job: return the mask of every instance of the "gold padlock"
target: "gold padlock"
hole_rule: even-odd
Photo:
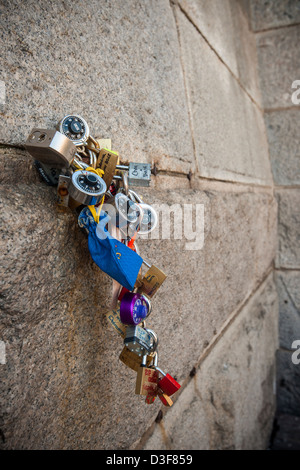
[[[104,171],[104,173],[103,178],[108,188],[109,188],[115,173],[116,167],[119,163],[119,157],[118,153],[104,148],[102,148],[99,153],[97,160],[97,162],[96,167],[99,168]]]
[[[165,280],[167,276],[158,268],[154,265],[152,265],[148,271],[145,274],[141,281],[142,285],[138,288],[138,293],[145,294],[149,297],[151,297],[154,295]]]
[[[126,325],[125,325],[121,322],[120,313],[120,304],[119,304],[116,309],[113,309],[107,313],[106,312],[106,317],[107,319],[115,330],[121,335],[121,337],[125,338],[126,334]]]
[[[128,348],[125,345],[124,347],[119,357],[119,358],[126,366],[130,368],[136,372],[138,372],[139,369],[141,365],[142,359],[142,357],[136,354]],[[152,362],[153,358],[151,355],[147,355],[146,362],[147,368]]]
[[[148,367],[146,363],[147,359],[147,355],[144,355],[140,366],[137,373],[136,387],[135,394],[147,396],[156,395],[157,393],[158,381],[159,377],[158,372],[154,368]]]

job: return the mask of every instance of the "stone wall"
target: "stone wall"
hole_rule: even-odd
[[[271,2],[264,18],[258,18],[253,22],[256,36],[261,87],[272,169],[275,183],[275,195],[278,202],[278,241],[276,261],[276,283],[279,295],[279,338],[280,346],[277,356],[277,375],[278,391],[277,410],[279,415],[284,414],[300,416],[300,365],[292,363],[293,342],[300,339],[300,300],[299,296],[300,274],[300,246],[299,242],[300,224],[300,166],[299,133],[300,101],[291,98],[299,86],[293,88],[293,82],[300,79],[300,71],[299,67],[300,55],[298,44],[300,39],[300,6],[298,1],[286,2]],[[254,11],[259,11],[259,1],[254,1]]]
[[[20,1],[12,0],[1,4],[3,34],[1,79],[6,85],[6,103],[1,105],[1,227],[3,244],[0,339],[6,346],[6,362],[0,365],[1,402],[0,441],[2,449],[264,449],[268,445],[275,408],[275,353],[278,347],[277,332],[278,305],[273,266],[277,243],[277,209],[257,70],[256,39],[251,27],[248,2],[240,0],[188,1],[146,0],[51,2],[51,10],[44,4],[29,1],[25,10]],[[165,271],[168,277],[153,300],[153,312],[147,324],[159,334],[159,364],[182,384],[171,408],[163,407],[159,400],[149,407],[134,392],[136,374],[118,361],[123,342],[104,318],[111,300],[112,280],[92,262],[84,233],[79,230],[75,211],[59,212],[55,203],[55,190],[39,180],[31,158],[21,147],[32,127],[52,127],[68,112],[76,112],[86,118],[95,137],[111,138],[113,146],[125,160],[150,162],[158,168],[149,189],[141,191],[147,203],[188,203],[204,205],[204,245],[195,251],[186,250],[186,240],[140,240],[140,253]],[[293,230],[291,226],[290,244],[281,254],[294,262]],[[281,207],[295,190],[283,188],[279,191]]]

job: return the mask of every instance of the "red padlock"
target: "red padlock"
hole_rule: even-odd
[[[156,355],[154,362],[153,368],[154,368],[164,376],[158,381],[158,388],[169,397],[179,390],[182,386],[169,374],[165,374],[161,369],[157,367],[158,355]]]
[[[158,368],[155,369],[160,372],[163,376],[164,377],[160,379],[158,383],[158,387],[165,393],[169,396],[173,395],[176,392],[181,388],[181,386],[170,374],[166,374]]]
[[[118,300],[121,301],[124,295],[128,292],[130,292],[127,288],[123,286],[118,297]]]

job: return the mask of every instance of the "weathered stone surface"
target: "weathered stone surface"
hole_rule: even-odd
[[[287,351],[279,350],[277,354],[277,407],[278,413],[283,413],[300,416],[300,409],[299,405],[300,401],[300,364],[294,364],[292,361],[292,355],[294,351]]]
[[[138,244],[146,259],[167,270],[168,278],[153,301],[154,310],[151,316],[151,323],[157,330],[165,333],[161,335],[160,346],[160,363],[163,370],[167,368],[181,380],[185,378],[203,351],[228,318],[228,314],[238,307],[259,283],[272,263],[276,244],[276,207],[273,197],[262,192],[230,192],[213,190],[206,187],[205,191],[197,190],[180,190],[158,191],[154,194],[144,190],[145,200],[151,203],[163,203],[170,206],[182,203],[193,204],[193,217],[195,222],[196,204],[204,204],[204,244],[202,249],[193,251],[186,250],[187,239],[175,240],[172,231],[171,240],[139,240]],[[174,344],[180,345],[180,355],[174,354]],[[180,206],[172,206],[178,212]]]
[[[296,269],[300,267],[300,237],[299,233],[300,223],[300,189],[281,189],[276,191],[276,195],[278,202],[278,250],[276,263],[277,267],[296,268]]]
[[[15,183],[13,167],[18,161],[16,154],[7,170],[7,183],[1,186],[1,233],[2,237],[1,284],[1,317],[0,340],[6,342],[7,364],[0,365],[1,401],[1,428],[5,437],[4,448],[59,448],[64,449],[127,448],[138,439],[155,419],[160,406],[159,401],[147,408],[141,398],[134,395],[135,374],[120,363],[118,357],[122,349],[122,340],[105,320],[103,314],[108,311],[112,287],[111,280],[93,264],[88,250],[86,237],[77,227],[76,214],[72,212],[58,212],[54,204],[55,190],[42,183],[33,184]],[[197,204],[204,204],[204,245],[193,251],[186,249],[187,239],[174,239],[172,230],[170,239],[140,240],[139,245],[142,256],[154,263],[169,276],[153,300],[153,311],[147,324],[159,334],[159,365],[177,377],[180,384],[188,376],[189,371],[232,313],[259,283],[271,265],[275,250],[276,205],[273,196],[261,190],[248,189],[234,185],[226,190],[210,189],[207,182],[205,190],[176,189],[176,182],[165,190],[154,181],[155,192],[151,187],[142,191],[145,201],[151,203],[180,204],[192,204],[194,219]],[[180,346],[180,354],[174,354],[174,345]],[[31,182],[30,166],[25,173]],[[29,157],[21,157],[25,165]],[[203,227],[197,223],[197,231]]]
[[[298,0],[252,0],[250,1],[252,17],[252,26],[254,31],[276,28],[276,27],[290,25],[300,22],[300,5]]]
[[[239,0],[206,0],[199,2],[196,0],[178,0],[182,8],[205,37],[209,43],[238,79],[241,83],[257,102],[261,100],[258,82],[257,69],[256,44],[254,35],[250,27],[250,21],[247,1]]]
[[[293,82],[299,79],[300,69],[299,70],[300,56],[300,51],[298,46],[300,39],[300,26],[296,26],[281,30],[276,30],[256,34],[259,72],[263,106],[265,109],[269,109],[293,106],[292,99],[292,95],[296,90],[292,88]]]
[[[274,384],[275,380],[275,351],[278,345],[277,332],[277,317],[278,313],[277,294],[271,275],[246,305],[203,362],[195,377],[184,390],[173,407],[167,413],[162,422],[171,449],[266,449],[269,440],[275,408]],[[160,431],[157,426],[151,439],[155,443],[155,437]],[[146,448],[150,448],[147,443]]]
[[[291,349],[292,344],[295,340],[300,339],[300,295],[299,291],[300,281],[300,271],[280,271],[276,273],[278,296],[279,294],[279,330],[280,346],[285,349]]]
[[[75,112],[83,116],[89,123],[91,134],[95,137],[112,138],[113,149],[120,152],[121,157],[135,161],[156,161],[160,167],[188,173],[193,165],[193,151],[188,123],[188,116],[174,18],[168,1],[152,2],[126,0],[119,2],[79,1],[75,4],[69,0],[63,3],[57,1],[51,2],[51,8],[33,1],[28,1],[25,8],[20,1],[12,0],[1,5],[2,57],[2,74],[0,78],[6,84],[6,103],[0,114],[0,143],[23,143],[33,127],[53,127],[64,115]]]
[[[190,103],[196,152],[200,176],[224,180],[248,182],[268,185],[272,185],[272,178],[263,118],[261,112],[239,85],[237,81],[219,59],[199,33],[180,10],[178,16],[182,53],[187,81],[187,86]]]
[[[300,155],[298,134],[299,132],[299,128],[298,124],[300,115],[300,108],[295,106],[295,109],[266,113],[265,116],[266,127],[268,136],[271,165],[275,183],[281,185],[291,185],[300,184]]]

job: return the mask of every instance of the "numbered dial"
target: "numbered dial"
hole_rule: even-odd
[[[102,178],[98,175],[94,173],[84,170],[77,171],[73,174],[72,181],[73,185],[79,190],[85,194],[100,195],[104,194],[106,190],[106,185]]]
[[[151,312],[151,304],[149,299],[145,295],[131,292],[126,292],[121,300],[120,309],[120,318],[122,323],[130,325],[136,325],[143,321]]]
[[[66,115],[62,120],[59,125],[59,131],[71,140],[77,146],[81,145],[86,142],[89,136],[89,129],[87,124],[85,120],[81,117],[77,115]]]

